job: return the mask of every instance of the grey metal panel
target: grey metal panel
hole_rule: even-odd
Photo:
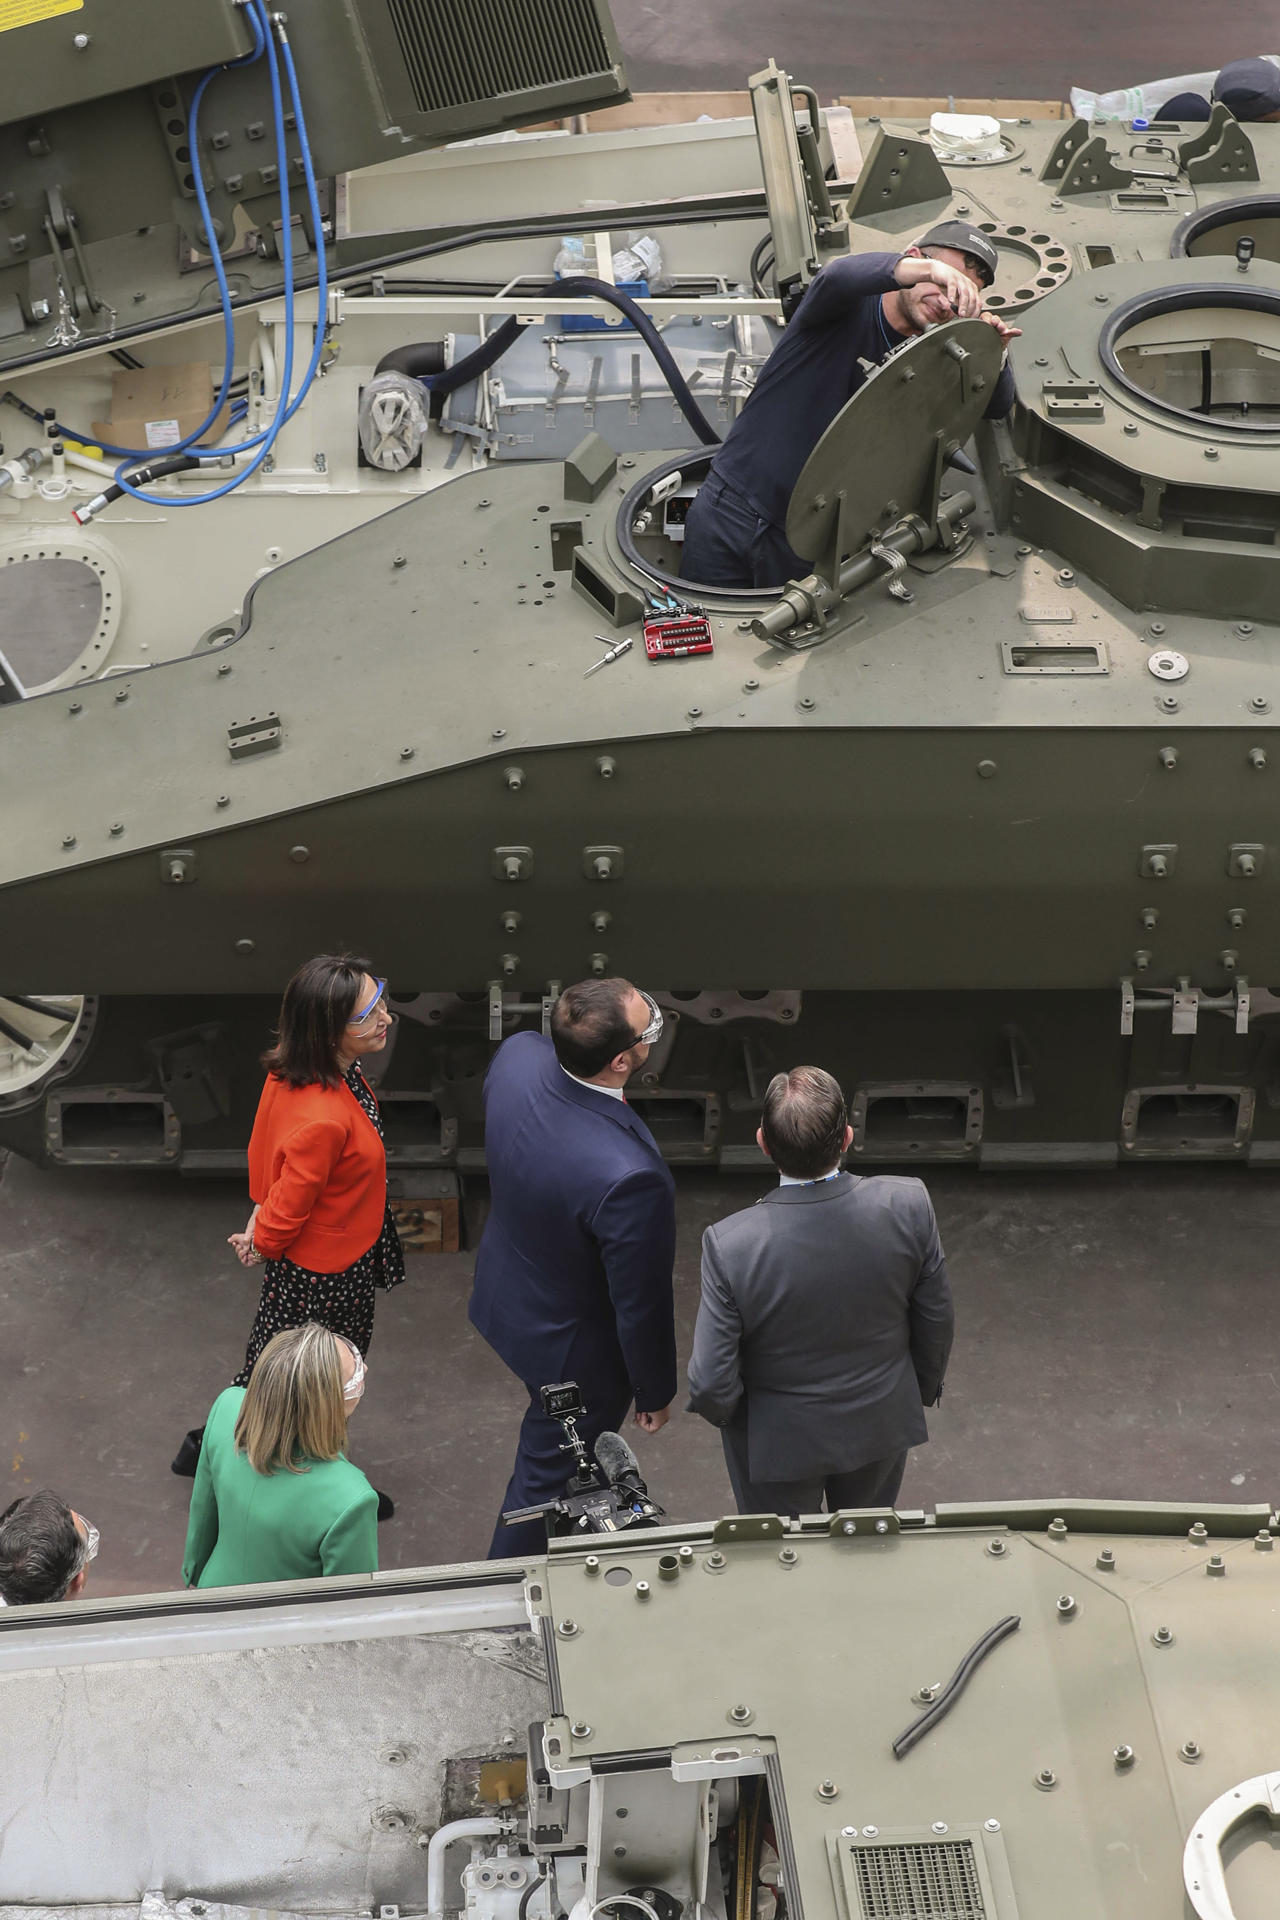
[[[444,1633],[472,1635],[518,1629],[527,1621],[520,1583],[448,1590],[407,1591],[405,1574],[390,1576],[265,1585],[255,1590],[263,1599],[256,1607],[244,1589],[235,1590],[235,1608],[220,1607],[216,1597],[146,1596],[106,1605],[93,1601],[36,1609],[5,1609],[0,1615],[0,1675],[103,1664],[123,1660],[174,1659],[219,1652]],[[367,1589],[359,1598],[338,1597],[328,1590],[337,1585],[346,1596],[354,1584]]]
[[[20,1903],[136,1902],[149,1886],[252,1904],[353,1912],[386,1901],[421,1906],[424,1866],[418,1838],[437,1820],[444,1761],[455,1754],[523,1746],[525,1725],[548,1709],[536,1643],[526,1630],[437,1631],[429,1614],[400,1616],[392,1637],[361,1637],[358,1617],[348,1618],[342,1640],[264,1642],[250,1623],[237,1649],[235,1621],[216,1616],[219,1651],[183,1651],[181,1634],[166,1650],[135,1659],[126,1626],[113,1662],[0,1673],[0,1801],[6,1810],[0,1898]]]

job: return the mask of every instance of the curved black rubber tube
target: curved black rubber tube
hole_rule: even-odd
[[[496,363],[524,331],[528,323],[509,316],[475,349],[449,368],[419,376],[433,395],[446,396],[457,388],[480,376]]]
[[[760,299],[769,297],[763,284],[764,258],[767,249],[770,254],[768,265],[770,270],[774,267],[772,231],[763,236],[752,252],[749,270],[749,276],[753,291]]]
[[[999,1622],[970,1649],[938,1698],[916,1721],[892,1742],[894,1757],[900,1760],[950,1711],[976,1669],[997,1645],[1020,1627],[1020,1616],[1008,1616]]]
[[[1246,275],[1241,275],[1241,285],[1214,283],[1164,288],[1141,293],[1124,302],[1107,318],[1098,339],[1098,355],[1104,367],[1126,392],[1162,413],[1204,428],[1212,424],[1204,413],[1178,406],[1157,398],[1128,377],[1120,365],[1117,349],[1125,333],[1140,321],[1191,308],[1223,308],[1280,314],[1280,293],[1262,285],[1248,286]],[[1257,424],[1247,421],[1218,422],[1213,431],[1253,435],[1278,433],[1275,419]]]
[[[518,1920],[527,1920],[528,1910],[533,1894],[545,1883],[547,1876],[545,1871],[527,1885],[521,1896],[518,1911]]]
[[[667,346],[649,316],[629,296],[610,283],[588,276],[569,276],[555,283],[554,294],[543,294],[539,298],[586,294],[601,298],[621,311],[631,322],[648,347],[692,430],[704,445],[719,446],[720,437],[701,410]],[[445,371],[421,376],[432,394],[447,394],[488,370],[514,342],[529,324],[510,316],[480,346]],[[387,364],[392,356],[386,356],[379,369]]]
[[[445,347],[442,341],[428,341],[400,346],[383,355],[375,367],[375,375],[394,370],[412,378],[423,378],[445,371]]]

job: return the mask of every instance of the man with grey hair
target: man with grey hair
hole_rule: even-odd
[[[96,1529],[51,1490],[41,1489],[12,1502],[0,1516],[0,1606],[41,1605],[79,1597],[85,1586],[90,1561],[97,1555],[99,1537]]]
[[[923,1184],[915,1178],[851,1176],[839,1164],[852,1141],[843,1093],[832,1075],[804,1065],[774,1078],[767,1089],[757,1141],[779,1170],[779,1186],[754,1206],[708,1227],[703,1239],[701,1299],[689,1369],[690,1407],[721,1429],[729,1474],[739,1512],[794,1514],[846,1507],[891,1506],[898,1495],[909,1448],[928,1440],[923,1408],[938,1403],[953,1335],[952,1301],[933,1208]]]

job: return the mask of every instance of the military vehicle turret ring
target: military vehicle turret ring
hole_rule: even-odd
[[[1226,1840],[1246,1822],[1265,1816],[1273,1832],[1280,1823],[1280,1772],[1248,1778],[1213,1801],[1194,1823],[1184,1849],[1183,1866],[1184,1884],[1190,1904],[1201,1920],[1234,1920],[1235,1913],[1225,1877],[1223,1847]]]
[[[1246,235],[1254,241],[1256,258],[1280,260],[1280,195],[1259,193],[1233,197],[1196,210],[1184,217],[1175,228],[1170,239],[1170,257],[1233,257],[1238,239]]]
[[[1245,410],[1233,406],[1230,416],[1211,421],[1205,407],[1195,408],[1179,405],[1167,394],[1137,380],[1119,357],[1135,330],[1146,323],[1179,313],[1202,313],[1216,315],[1224,311],[1240,311],[1256,316],[1271,337],[1260,342],[1270,359],[1280,350],[1280,291],[1261,284],[1234,284],[1220,282],[1163,287],[1140,292],[1122,303],[1107,318],[1099,332],[1097,351],[1101,364],[1120,387],[1144,405],[1200,429],[1210,427],[1215,436],[1274,436],[1280,428],[1275,405],[1267,402],[1261,421],[1245,417]],[[1187,352],[1201,344],[1188,338]]]

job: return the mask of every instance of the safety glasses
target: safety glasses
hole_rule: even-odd
[[[387,981],[383,979],[374,979],[377,990],[374,997],[362,1008],[357,1011],[347,1023],[349,1028],[359,1028],[365,1026],[373,1019],[379,1008],[385,1006]]]
[[[349,1407],[358,1403],[364,1393],[367,1370],[361,1352],[349,1339],[346,1343],[353,1356],[355,1369],[343,1389],[343,1400]]]
[[[663,1013],[655,1001],[641,989],[637,989],[648,1008],[651,1016],[648,1024],[634,1039],[633,1044],[654,1044],[662,1034],[664,1026]]]
[[[83,1524],[86,1535],[86,1540],[80,1564],[82,1568],[97,1557],[100,1543],[100,1532],[84,1515],[75,1515]]]

